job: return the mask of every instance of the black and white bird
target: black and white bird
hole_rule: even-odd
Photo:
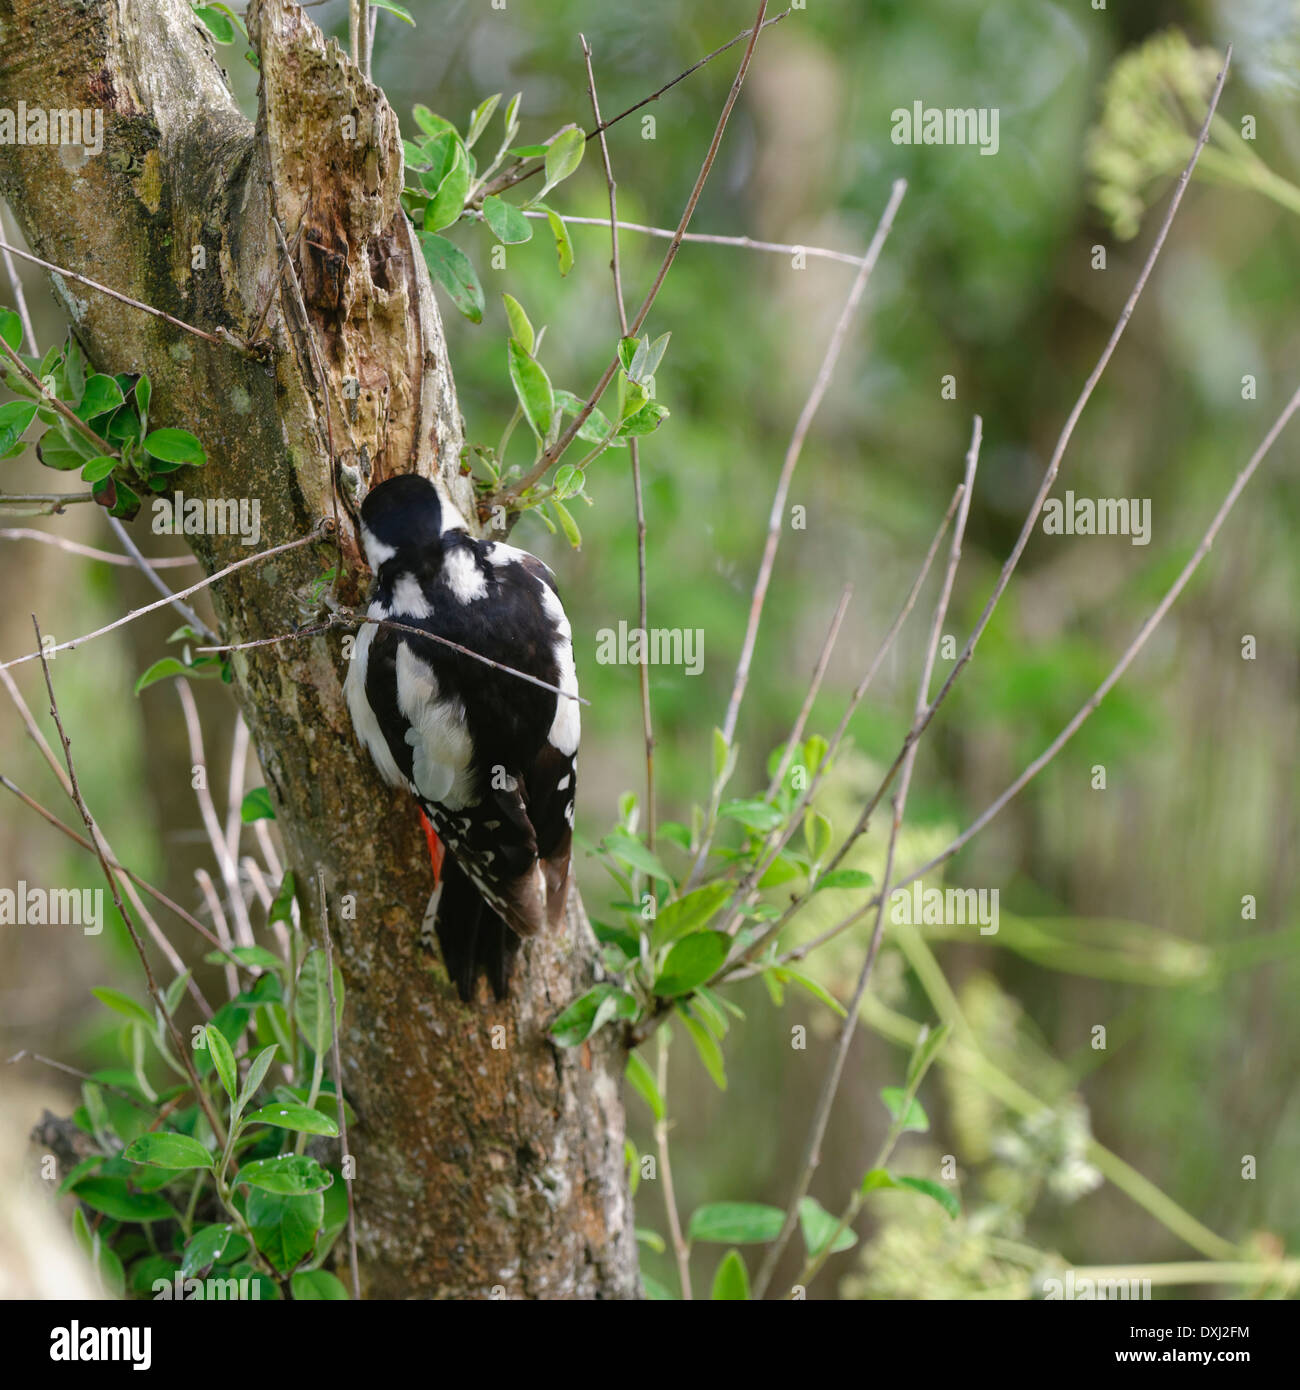
[[[475,538],[432,482],[418,475],[399,475],[375,485],[361,504],[362,539],[375,581],[367,614],[441,637],[564,692],[560,695],[411,632],[367,624],[359,630],[344,687],[354,729],[387,783],[409,788],[447,853],[443,858],[430,835],[436,879],[435,928],[447,971],[463,1000],[471,999],[480,972],[486,975],[497,999],[503,998],[519,940],[559,923],[567,898],[580,724],[570,628],[549,567],[521,549]]]

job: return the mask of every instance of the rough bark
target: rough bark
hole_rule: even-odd
[[[206,343],[56,275],[53,283],[80,341],[100,371],[148,371],[154,385],[152,422],[188,428],[206,444],[208,467],[174,475],[186,495],[261,499],[263,546],[302,536],[336,508],[326,439],[334,434],[346,597],[356,598],[360,568],[347,504],[366,479],[409,470],[440,477],[468,513],[468,486],[460,474],[461,425],[439,316],[413,233],[398,203],[403,173],[397,120],[384,98],[290,0],[256,0],[249,19],[263,77],[256,125],[238,113],[205,32],[182,0],[0,0],[0,107],[101,108],[105,147],[97,157],[66,147],[0,146],[0,186],[36,253],[203,327],[248,337],[277,276],[279,257],[271,220],[303,235],[294,255],[313,332],[309,340],[286,294],[273,304],[260,358]],[[349,999],[342,1038],[346,1087],[361,1119],[353,1134],[364,1289],[373,1296],[635,1298],[638,1280],[624,1173],[620,1054],[609,1045],[564,1052],[547,1042],[546,1024],[592,980],[594,944],[576,892],[562,932],[524,947],[509,1001],[460,1006],[438,960],[418,940],[430,880],[411,801],[384,788],[356,747],[342,697],[342,638],[334,634],[235,654],[235,692],[250,724],[299,884],[323,867],[331,902],[353,894],[356,920],[331,920]],[[335,561],[332,541],[247,568],[213,586],[224,641],[236,642],[287,631],[303,619],[311,584]],[[233,535],[192,538],[208,572],[249,553]],[[205,247],[206,269],[193,269],[197,245]],[[301,905],[316,931],[312,894]]]

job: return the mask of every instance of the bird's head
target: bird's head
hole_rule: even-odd
[[[370,568],[377,575],[382,565],[397,558],[402,569],[419,570],[441,552],[442,508],[437,489],[431,481],[416,474],[401,474],[383,481],[367,493],[361,506],[362,538]]]

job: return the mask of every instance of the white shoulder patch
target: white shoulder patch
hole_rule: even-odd
[[[398,649],[396,667],[398,705],[411,727],[405,736],[413,751],[412,782],[416,791],[426,799],[455,812],[474,801],[475,789],[471,761],[474,747],[465,723],[465,708],[458,698],[441,698],[434,671],[403,643]]]
[[[558,598],[548,586],[543,584],[541,588],[543,609],[557,627],[557,636],[553,651],[559,674],[557,683],[560,690],[572,695],[579,693],[572,647],[570,623]],[[557,696],[555,716],[548,737],[549,742],[563,754],[572,757],[577,751],[580,740],[580,706],[577,700]]]
[[[443,573],[454,596],[464,604],[487,596],[487,579],[479,568],[475,555],[467,547],[455,546],[446,551],[443,564]]]

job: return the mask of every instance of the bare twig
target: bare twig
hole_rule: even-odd
[[[247,351],[247,345],[229,330],[222,329],[216,334],[199,329],[153,306],[144,303],[80,274],[59,266],[0,240],[0,248],[5,254],[7,262],[9,255],[15,255],[52,273],[93,289],[133,308],[163,320],[187,333],[219,346],[229,346],[241,351]],[[35,344],[33,335],[30,340]]]
[[[749,26],[652,93],[584,134],[588,142],[644,107],[660,98],[668,91],[720,55],[751,37],[753,30]],[[523,162],[500,174],[482,189],[480,197],[500,192],[541,172],[544,167],[544,159]],[[793,6],[780,13],[764,20],[762,28],[767,28],[787,18],[792,12]]]
[[[666,1214],[670,1237],[679,1276],[681,1296],[684,1301],[691,1301],[693,1296],[689,1264],[689,1247],[682,1230],[675,1194],[670,1157],[669,1125],[665,1111],[664,1117],[655,1119],[654,1134],[657,1151],[659,1172],[663,1187]],[[660,1097],[667,1097],[669,1031],[665,1030],[659,1034],[657,1064],[657,1087]]]
[[[151,562],[143,555],[125,527],[119,519],[109,515],[109,523],[133,563],[139,568],[156,590],[167,598],[173,607],[198,633],[215,641],[218,636],[197,614],[192,608],[177,598],[157,574]]]
[[[332,945],[324,871],[319,866],[317,872],[320,903],[321,929],[325,954],[331,1024],[331,1061],[336,1094],[337,1118],[340,1134],[343,1177],[346,1189],[348,1220],[349,1262],[354,1301],[360,1301],[361,1296],[358,1261],[354,1198],[345,1108],[342,1068],[339,1039],[338,1011],[334,981]]]
[[[318,541],[325,532],[333,530],[333,521],[323,517],[309,535],[264,550],[233,563],[169,597],[130,611],[127,615],[89,633],[51,647],[50,653],[71,649],[118,629],[139,618],[171,604],[174,599],[184,599],[236,571],[253,564],[261,563],[274,556]],[[0,670],[5,670],[40,658],[42,654],[38,652],[25,655],[0,664]]]
[[[4,263],[14,297],[17,312],[23,327],[25,342],[34,355],[38,350],[37,339],[26,301],[24,289],[13,260],[13,248],[9,246],[5,240],[0,240],[0,247],[3,251]],[[0,205],[0,237],[8,237],[8,232],[3,207]]]
[[[754,1284],[754,1299],[763,1298],[788,1239],[798,1221],[800,1204],[807,1193],[820,1159],[820,1151],[856,1027],[859,1013],[883,936],[885,903],[889,892],[895,854],[911,781],[917,746],[915,740],[910,744],[893,803],[893,814],[874,929],[854,993],[843,1022],[831,1066],[823,1084],[800,1171],[781,1232],[769,1248]],[[914,725],[922,719],[929,697],[929,688],[961,552],[982,438],[982,421],[976,415],[965,470],[962,497],[952,537],[947,570],[934,614],[914,708]]]
[[[779,763],[770,780],[766,795],[767,799],[774,797],[781,786],[794,754],[802,739],[804,729],[822,684],[852,593],[852,584],[845,584],[821,650],[804,700]]]
[[[138,563],[133,557],[88,546],[65,537],[31,528],[11,527],[0,529],[0,540],[31,540],[54,546],[68,553],[121,567],[133,567]],[[189,556],[145,558],[143,563],[153,570],[191,566],[198,563],[197,557]]]
[[[732,746],[740,710],[748,682],[754,649],[781,533],[789,487],[814,417],[823,399],[843,347],[852,320],[891,228],[907,187],[905,179],[896,181],[826,348],[819,371],[798,418],[786,452],[770,512],[764,551],[754,586],[746,630],[722,730],[728,750]],[[721,786],[714,788],[705,830],[686,884],[687,889],[694,885],[710,851]]]
[[[638,334],[676,257],[718,152],[724,132],[750,66],[757,40],[766,14],[767,0],[760,0],[758,11],[742,60],[723,107],[712,139],[671,243],[653,283],[628,329],[629,337]],[[535,483],[564,452],[587,420],[620,366],[617,350],[594,390],[570,425],[542,455],[537,464],[503,494],[507,502],[518,497]]]
[[[584,35],[580,35],[588,81],[588,89],[599,138],[603,166],[606,177],[610,210],[611,264],[616,311],[621,338],[627,338],[629,331],[622,286],[617,209],[617,185],[601,120],[590,49]],[[644,655],[638,666],[646,771],[646,806],[645,829],[648,847],[653,852],[655,845],[657,818],[653,723],[650,690],[648,656]],[[639,630],[648,632],[648,601],[645,511],[640,468],[639,441],[634,437],[629,440],[630,467],[636,517],[639,609]]]
[[[96,826],[78,785],[70,742],[57,707],[48,660],[44,651],[37,617],[31,615],[50,704],[50,711],[62,744],[72,798],[80,814],[94,848],[117,909],[127,930],[145,973],[146,986],[170,1036],[172,1044],[219,1146],[225,1143],[225,1131],[197,1075],[190,1051],[179,1032],[154,979],[153,972],[135,924],[119,890],[119,886],[99,837]]]

